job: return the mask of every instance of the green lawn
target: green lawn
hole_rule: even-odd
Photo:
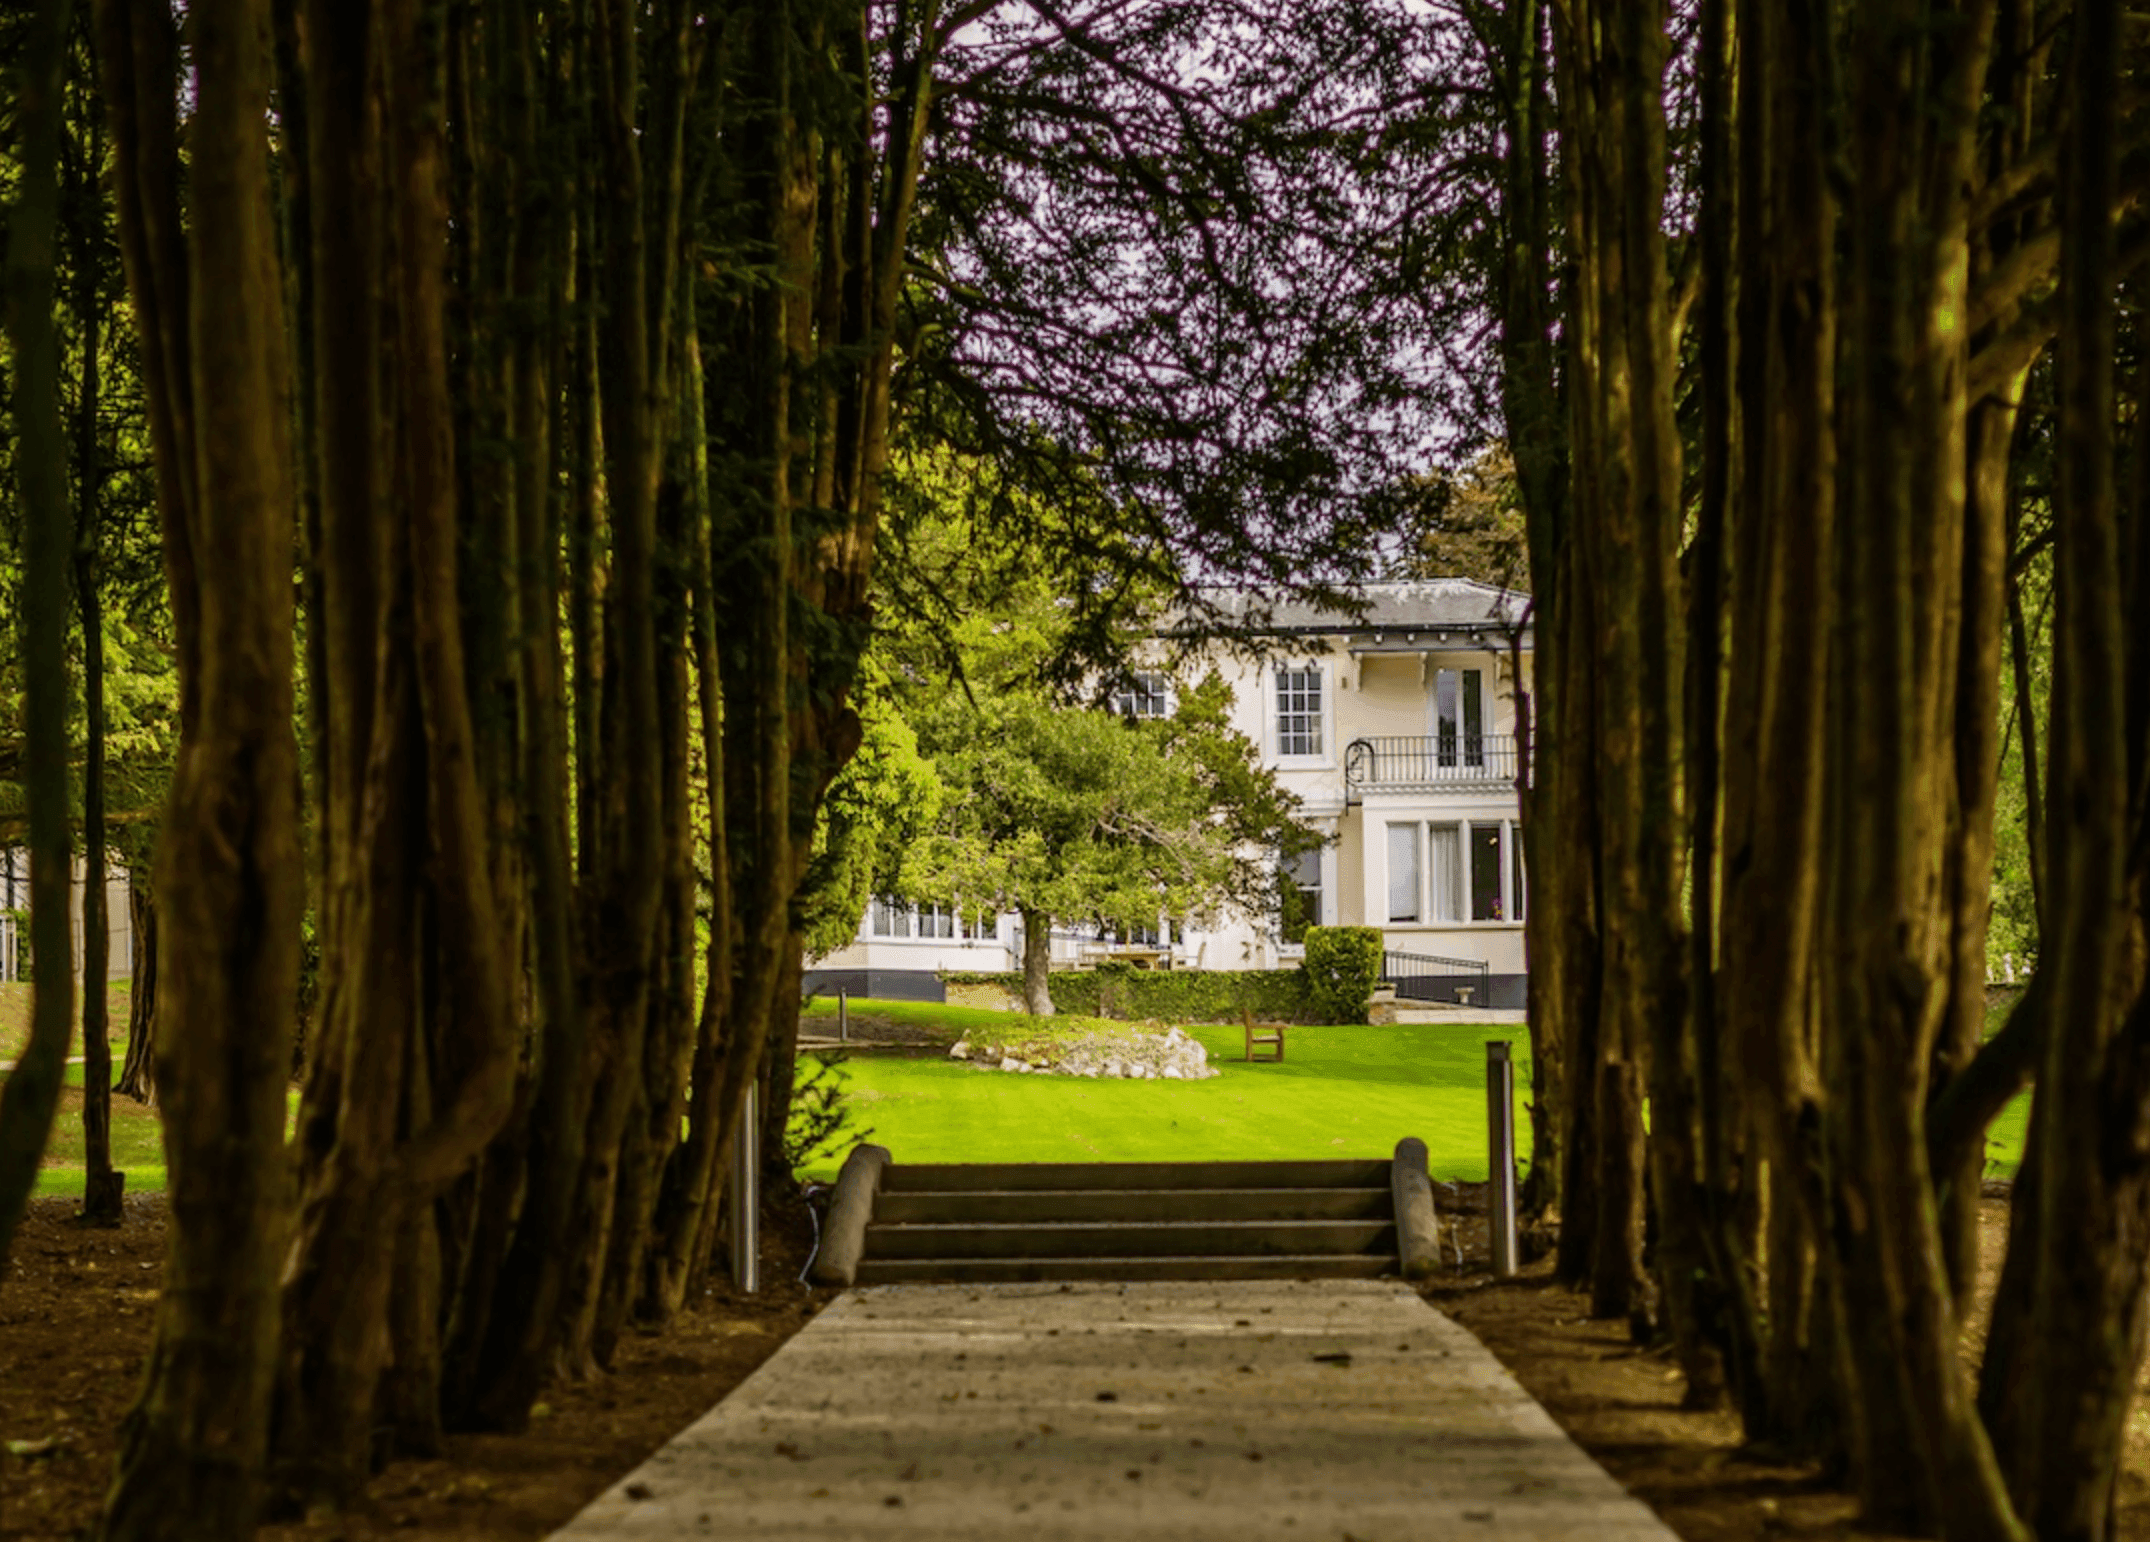
[[[1435,1177],[1482,1181],[1486,1173],[1483,1043],[1490,1038],[1511,1038],[1518,1063],[1518,1143],[1527,1156],[1528,1037],[1522,1025],[1293,1026],[1284,1063],[1245,1063],[1239,1027],[1194,1027],[1221,1074],[1202,1082],[1128,1081],[1005,1074],[943,1059],[859,1055],[840,1068],[850,1083],[853,1121],[903,1162],[1385,1158],[1406,1134],[1425,1140]],[[114,1164],[127,1173],[128,1192],[160,1192],[166,1180],[157,1114],[125,1098],[113,1099]],[[1008,1013],[925,1004],[853,1001],[854,1020],[880,1020],[953,1035],[973,1027],[1007,1028]],[[56,1123],[36,1192],[46,1195],[79,1196],[84,1185],[79,1105],[72,1098]],[[1988,1133],[1988,1176],[2012,1178],[2020,1161],[2029,1105],[2028,1095],[2014,1100]],[[841,1149],[800,1168],[800,1176],[829,1182],[841,1163]],[[815,1002],[807,1010],[817,1028],[833,1028],[834,1004]],[[68,1086],[79,1089],[82,1068],[69,1066]]]
[[[975,1028],[990,1032],[1005,1031],[1014,1015],[1000,1010],[934,1003],[880,999],[854,999],[848,1002],[849,1021],[855,1026],[871,1024],[905,1027],[940,1035],[950,1041]],[[801,1012],[802,1025],[818,1034],[835,1035],[838,1022],[838,1002],[832,998],[818,996],[806,1003]]]
[[[162,1192],[167,1182],[160,1120],[156,1112],[123,1095],[111,1098],[112,1164],[125,1175],[127,1193]],[[79,1096],[83,1081],[83,1066],[71,1063],[66,1069],[64,1102],[56,1117],[34,1191],[39,1196],[81,1197],[85,1188],[84,1143]],[[118,1056],[124,1057],[124,1042],[115,1047]],[[115,1059],[113,1070],[116,1077],[120,1060]]]
[[[1484,1071],[1486,1040],[1510,1037],[1518,1060],[1517,1119],[1523,1119],[1528,1042],[1519,1025],[1293,1026],[1285,1062],[1247,1064],[1239,1027],[1193,1027],[1221,1074],[1199,1082],[1111,1080],[999,1073],[947,1060],[860,1056],[847,1062],[855,1120],[900,1162],[1387,1158],[1400,1138],[1414,1134],[1426,1142],[1435,1177],[1483,1180],[1487,1171]],[[801,1169],[802,1177],[833,1179],[841,1156],[828,1156]]]
[[[864,1128],[900,1162],[1206,1160],[1388,1156],[1403,1135],[1424,1139],[1435,1178],[1483,1181],[1487,1171],[1483,1043],[1510,1037],[1516,1059],[1518,1156],[1527,1161],[1528,1035],[1523,1025],[1435,1025],[1292,1027],[1284,1064],[1245,1063],[1238,1027],[1194,1027],[1221,1075],[1201,1082],[1125,1081],[1000,1073],[949,1060],[860,1055],[845,1063],[854,1128]],[[918,1003],[854,1001],[853,1017],[949,1031],[1007,1025],[1007,1014]],[[1988,1132],[1988,1177],[2012,1178],[2020,1162],[2029,1108],[2028,1093],[2013,1101]],[[841,1162],[841,1150],[799,1168],[802,1178],[831,1182]],[[834,1004],[815,1002],[808,1009],[811,1019],[834,1018]]]

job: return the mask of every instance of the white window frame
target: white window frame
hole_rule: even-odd
[[[1335,682],[1328,661],[1314,658],[1277,665],[1268,671],[1265,681],[1266,721],[1274,761],[1281,766],[1317,767],[1333,765],[1335,744],[1334,714]],[[1286,750],[1283,693],[1285,675],[1312,675],[1320,698],[1312,715],[1317,744],[1312,752]],[[1309,714],[1301,712],[1291,715],[1301,719]]]
[[[1159,670],[1136,670],[1130,672],[1129,683],[1113,693],[1112,710],[1121,717],[1138,720],[1158,720],[1169,718],[1177,709],[1177,683],[1170,673]]]
[[[871,899],[861,923],[860,941],[960,945],[998,942],[998,914],[972,922],[960,905],[945,906],[904,901],[891,896],[876,896]],[[900,932],[892,929],[898,918],[906,929]],[[891,929],[883,929],[885,920]]]
[[[1380,845],[1381,871],[1379,886],[1368,896],[1380,895],[1385,926],[1451,929],[1497,928],[1522,925],[1527,898],[1519,855],[1520,823],[1510,815],[1495,819],[1421,817],[1382,820]],[[1476,830],[1496,828],[1500,831],[1500,918],[1472,917],[1471,840]],[[1414,829],[1417,872],[1417,919],[1395,919],[1389,885],[1390,830],[1396,828]],[[1438,828],[1456,831],[1457,861],[1455,907],[1461,914],[1450,917],[1440,916],[1434,886],[1431,833]]]

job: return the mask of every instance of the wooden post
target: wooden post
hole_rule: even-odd
[[[1513,1276],[1517,1268],[1515,1143],[1513,1119],[1514,1071],[1510,1041],[1486,1041],[1489,1157],[1488,1214],[1492,1267],[1495,1277]]]

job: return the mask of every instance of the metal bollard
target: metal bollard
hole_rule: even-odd
[[[838,998],[839,1016],[839,1042],[848,1042],[848,992],[844,989],[839,989]]]
[[[731,1271],[735,1286],[743,1292],[759,1292],[759,1218],[758,1214],[760,1142],[759,1083],[750,1083],[746,1091],[740,1121],[735,1133],[728,1198],[731,1206]]]
[[[1515,1138],[1513,1115],[1514,1075],[1510,1041],[1486,1041],[1489,1157],[1488,1212],[1492,1270],[1497,1278],[1515,1274],[1517,1266]]]

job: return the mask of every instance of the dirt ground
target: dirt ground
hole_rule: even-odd
[[[1816,1468],[1757,1459],[1744,1448],[1736,1414],[1681,1410],[1684,1383],[1668,1350],[1637,1348],[1624,1323],[1589,1319],[1588,1298],[1553,1284],[1550,1257],[1537,1259],[1509,1281],[1495,1283],[1489,1271],[1482,1185],[1445,1185],[1435,1191],[1445,1217],[1452,1217],[1465,1266],[1425,1287],[1426,1298],[1479,1337],[1574,1438],[1625,1487],[1651,1505],[1684,1542],[1732,1542],[1764,1536],[1828,1542],[1882,1542],[1893,1535],[1858,1526],[1855,1499],[1825,1482]],[[2139,1386],[2137,1408],[2130,1421],[2114,1542],[2150,1542],[2150,1409]],[[1991,1196],[1981,1203],[1981,1299],[1989,1301],[2005,1240],[2007,1202]],[[1974,1319],[1967,1335],[1977,1345],[1985,1324]]]
[[[452,1435],[441,1459],[395,1463],[372,1482],[362,1506],[347,1514],[271,1525],[260,1533],[265,1542],[375,1542],[416,1537],[443,1542],[517,1542],[544,1537],[739,1384],[835,1294],[795,1283],[804,1262],[803,1237],[786,1227],[769,1234],[762,1294],[742,1297],[724,1285],[662,1337],[629,1337],[611,1374],[598,1382],[554,1388],[526,1435]],[[76,1200],[36,1200],[13,1249],[12,1265],[0,1282],[0,1538],[10,1542],[69,1542],[88,1535],[112,1471],[117,1425],[133,1399],[149,1343],[161,1272],[165,1213],[162,1196],[128,1197],[124,1223],[116,1230],[87,1230],[73,1222]]]
[[[765,1294],[741,1298],[723,1287],[666,1336],[629,1339],[613,1374],[595,1383],[554,1389],[527,1435],[451,1437],[443,1458],[395,1464],[379,1476],[356,1512],[268,1527],[268,1542],[383,1542],[390,1537],[455,1542],[520,1542],[543,1537],[742,1381],[831,1296],[796,1285],[806,1238],[796,1226],[772,1237]],[[1827,1487],[1813,1469],[1756,1460],[1742,1449],[1734,1416],[1680,1410],[1681,1382],[1667,1354],[1631,1345],[1623,1324],[1588,1320],[1585,1299],[1554,1287],[1544,1258],[1507,1283],[1488,1276],[1482,1185],[1439,1185],[1436,1194],[1462,1261],[1426,1286],[1427,1298],[1478,1335],[1589,1452],[1660,1514],[1686,1542],[1726,1542],[1766,1535],[1834,1542],[1879,1542],[1879,1534],[1857,1527],[1852,1499]],[[0,1287],[0,1540],[54,1542],[86,1536],[111,1473],[116,1426],[137,1389],[160,1279],[164,1213],[161,1197],[131,1197],[119,1230],[86,1230],[72,1222],[73,1200],[36,1201]],[[2150,1542],[2150,1418],[2133,1418],[2118,1537]],[[1997,1256],[2006,1203],[1989,1199],[1983,1221],[1989,1258]]]

